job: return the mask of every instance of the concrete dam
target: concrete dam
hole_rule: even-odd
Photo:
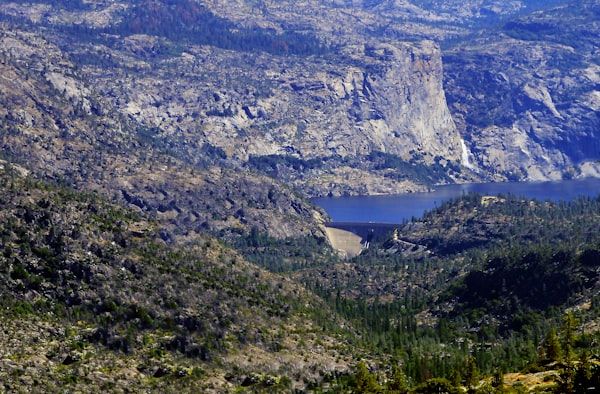
[[[329,222],[325,224],[327,235],[332,246],[343,256],[350,258],[354,257],[359,254],[362,250],[369,247],[370,243],[382,241],[390,237],[392,232],[401,225],[397,224],[383,223],[347,222]]]

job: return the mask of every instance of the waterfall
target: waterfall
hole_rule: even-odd
[[[476,167],[472,164],[470,163],[469,159],[469,155],[471,154],[466,145],[464,140],[461,137],[460,141],[461,143],[462,153],[461,164],[465,167],[470,169],[476,171]]]

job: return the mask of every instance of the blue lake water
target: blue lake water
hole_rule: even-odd
[[[460,196],[467,193],[479,193],[484,195],[513,194],[519,197],[534,198],[542,201],[547,200],[557,201],[562,200],[570,201],[580,196],[597,197],[600,193],[600,179],[592,178],[547,182],[523,182],[450,185],[439,186],[430,192],[377,196],[335,197],[316,198],[311,201],[324,209],[334,222],[365,222],[388,223],[401,223],[415,217],[421,217],[425,211],[432,210],[443,201]]]

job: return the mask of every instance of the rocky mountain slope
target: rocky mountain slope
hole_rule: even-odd
[[[324,233],[319,226],[321,213],[286,187],[265,176],[240,170],[229,164],[224,151],[206,143],[197,142],[193,164],[186,161],[182,152],[165,142],[152,140],[152,131],[120,114],[103,94],[85,76],[79,65],[68,60],[70,55],[37,34],[6,26],[0,39],[2,50],[0,66],[2,73],[0,94],[3,131],[0,135],[3,156],[24,165],[33,172],[55,179],[71,187],[98,191],[115,200],[162,218],[166,237],[172,237],[167,233],[256,227],[276,237],[311,235],[322,237]]]
[[[58,56],[72,63],[78,74],[65,80],[64,70],[49,72],[38,67],[41,77],[58,86],[54,87],[84,112],[89,111],[88,96],[102,97],[105,113],[125,119],[156,147],[163,147],[193,165],[197,165],[206,144],[222,149],[225,157],[242,166],[252,156],[278,155],[306,160],[332,160],[314,171],[292,177],[289,183],[312,194],[403,192],[421,188],[422,179],[391,182],[384,171],[364,172],[368,153],[379,151],[395,155],[407,162],[414,160],[425,165],[454,163],[456,169],[461,157],[460,137],[448,110],[442,86],[443,78],[440,47],[431,41],[408,43],[396,41],[380,42],[369,38],[344,43],[325,36],[315,25],[306,29],[290,26],[286,31],[254,21],[251,25],[219,13],[211,14],[209,4],[185,2],[179,7],[168,2],[140,3],[96,2],[61,8],[49,8],[41,3],[34,7],[20,3],[5,3],[0,9],[11,23],[32,31],[43,30]],[[227,9],[245,11],[243,4]],[[358,37],[357,31],[347,37]]]
[[[288,276],[265,271],[209,235],[191,234],[168,244],[163,238],[161,222],[144,213],[115,204],[95,193],[83,193],[27,176],[28,169],[2,162],[0,169],[0,277],[2,329],[0,333],[0,391],[17,392],[23,388],[47,392],[78,391],[101,392],[283,392],[310,387],[338,387],[342,393],[345,382],[356,378],[350,373],[359,359],[375,360],[372,368],[384,377],[391,356],[401,357],[403,368],[413,376],[415,369],[434,368],[432,360],[445,359],[446,368],[456,368],[466,349],[480,357],[482,368],[519,346],[520,355],[503,361],[510,369],[537,352],[534,341],[565,306],[576,312],[586,333],[576,343],[594,351],[598,310],[594,300],[598,293],[599,238],[596,231],[600,204],[597,199],[582,199],[572,204],[544,203],[513,198],[493,198],[474,195],[446,203],[419,221],[402,226],[395,236],[352,263],[324,264],[301,268]],[[561,372],[552,370],[544,383],[548,388]],[[321,299],[299,282],[321,295]]]
[[[27,67],[73,106],[73,116],[85,123],[85,115],[103,116],[107,128],[121,130],[190,166],[228,163],[229,168],[265,169],[261,160],[278,160],[270,174],[308,195],[373,194],[421,190],[434,184],[480,180],[550,179],[597,174],[595,153],[597,61],[594,52],[597,25],[596,2],[590,1],[550,10],[563,2],[410,2],[297,2],[245,1],[199,2],[189,1],[73,2],[58,7],[50,3],[1,2],[0,6],[8,36],[5,52],[22,63],[36,45],[19,54],[14,35],[21,31],[37,42],[38,54]],[[54,69],[38,60],[46,44],[55,66],[59,58],[68,69]],[[381,153],[396,157],[394,167],[378,165],[372,157]],[[424,169],[417,174],[406,171],[411,165]],[[581,42],[573,42],[577,36],[588,37]]]
[[[442,63],[445,71],[444,90],[450,101],[450,112],[460,135],[466,142],[463,149],[459,144],[451,146],[464,154],[462,164],[491,180],[536,180],[598,175],[597,122],[598,107],[597,102],[598,61],[595,52],[598,34],[598,1],[578,2],[555,1],[551,2],[526,1],[506,2],[434,2],[430,1],[398,2],[379,1],[359,2],[335,2],[331,9],[328,4],[308,2],[290,4],[286,2],[262,2],[260,8],[253,3],[240,1],[207,6],[219,14],[246,25],[267,26],[281,32],[287,27],[305,32],[316,32],[330,42],[346,45],[400,39],[415,42],[424,38],[440,42],[444,47]],[[290,15],[298,22],[290,26],[286,19]],[[452,160],[452,155],[440,153],[444,158]],[[376,192],[371,187],[358,192]],[[424,151],[436,146],[427,144]],[[423,107],[418,102],[415,111]],[[363,178],[354,176],[360,182]]]
[[[191,235],[170,245],[162,239],[160,223],[146,215],[111,203],[94,193],[82,193],[23,177],[24,169],[2,162],[0,169],[0,220],[2,224],[0,242],[0,320],[0,392],[20,392],[23,387],[49,392],[77,391],[108,392],[148,391],[169,392],[228,392],[242,386],[273,387],[286,391],[318,381],[328,374],[347,370],[353,352],[344,353],[345,331],[349,333],[350,326],[335,318],[321,300],[287,278],[266,272],[210,236]]]
[[[579,176],[597,176],[600,153],[598,138],[600,108],[599,103],[600,63],[597,51],[599,34],[600,4],[596,1],[582,1],[555,8],[529,14],[504,22],[499,29],[458,45],[444,54],[446,82],[445,86],[453,118],[473,153],[472,160],[494,179],[528,180],[557,179]]]

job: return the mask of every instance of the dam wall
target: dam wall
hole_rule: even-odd
[[[363,249],[368,248],[371,242],[377,242],[386,240],[396,228],[400,226],[399,224],[383,223],[345,222],[329,222],[325,224],[327,235],[331,244],[343,257],[352,258],[359,254]]]

